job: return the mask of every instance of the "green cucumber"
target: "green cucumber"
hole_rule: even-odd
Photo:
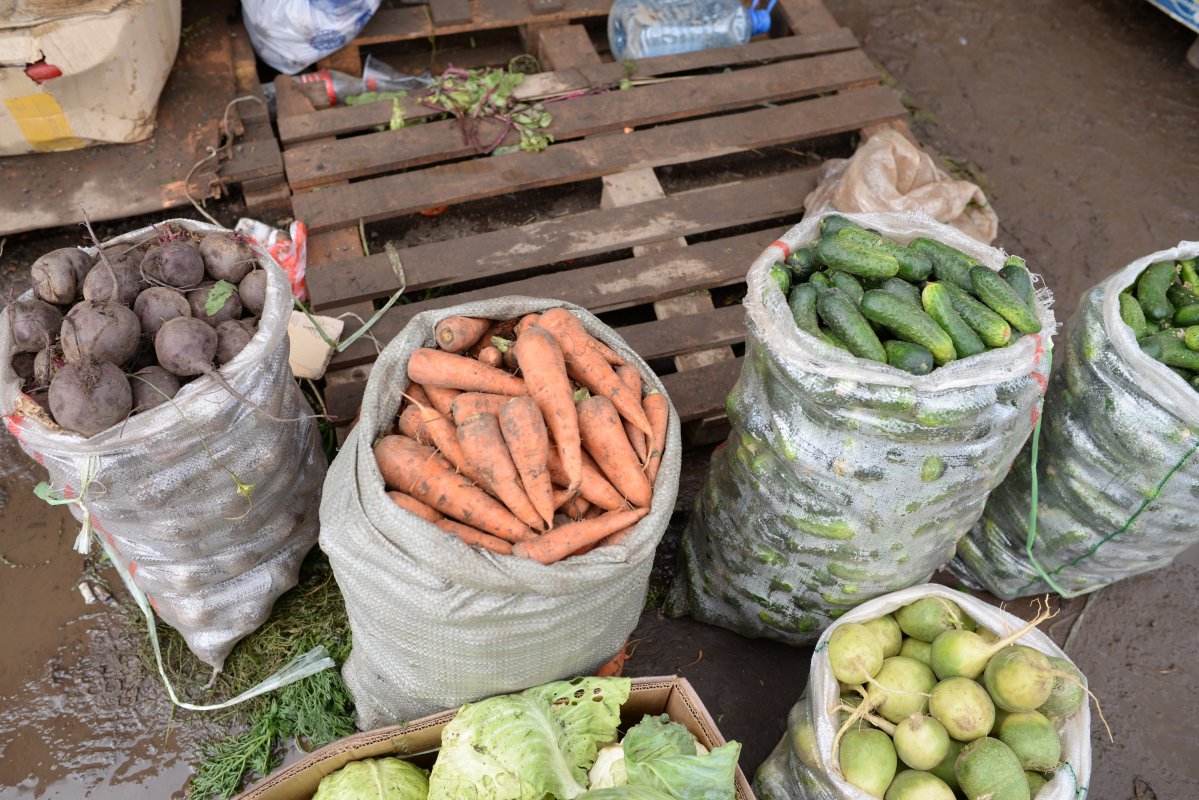
[[[809,284],[816,286],[820,290],[831,288],[831,284],[827,274],[823,272],[816,272],[809,279]]]
[[[947,333],[936,322],[921,309],[917,309],[894,295],[882,290],[870,290],[865,293],[860,304],[861,312],[870,320],[878,323],[895,333],[897,338],[923,346],[931,352],[937,365],[948,363],[957,357],[952,341]]]
[[[818,246],[818,254],[822,262],[832,270],[838,270],[865,277],[887,278],[896,275],[899,270],[899,263],[894,257],[879,250],[875,250],[852,237],[838,234],[823,237]]]
[[[952,247],[921,236],[910,243],[909,248],[925,255],[932,261],[934,273],[938,280],[952,282],[968,292],[974,291],[969,275],[970,268],[981,264],[978,260]]]
[[[1019,331],[1031,334],[1041,331],[1041,323],[1035,312],[998,273],[984,266],[977,266],[970,269],[969,274],[976,296],[987,306],[1004,318]]]
[[[816,299],[819,292],[813,284],[803,284],[793,289],[788,302],[793,318],[798,328],[814,336],[819,336],[819,325],[816,310]]]
[[[988,347],[994,348],[1005,346],[1011,341],[1011,328],[1007,321],[973,296],[952,282],[941,282],[949,296],[955,309]]]
[[[1199,304],[1199,295],[1180,284],[1175,283],[1170,285],[1167,289],[1167,298],[1175,308],[1179,308]]]
[[[915,282],[924,280],[931,274],[933,267],[931,259],[925,254],[899,244],[877,233],[860,228],[846,228],[838,234],[855,240],[867,246],[893,256],[899,264],[897,276],[905,280]]]
[[[817,310],[820,317],[845,344],[848,350],[858,357],[885,363],[886,351],[866,319],[849,296],[838,289],[832,289],[820,293],[817,299]]]
[[[785,296],[789,292],[791,284],[791,271],[781,262],[776,262],[772,267],[770,273],[770,278]]]
[[[1194,371],[1199,371],[1199,353],[1187,347],[1183,342],[1176,339],[1167,339],[1162,341],[1161,356],[1157,359],[1168,366]]]
[[[898,277],[887,278],[878,288],[891,294],[909,303],[914,307],[920,309],[922,308],[920,290],[912,284]]]
[[[889,340],[883,343],[887,354],[887,363],[899,369],[915,375],[925,375],[932,371],[935,365],[932,353],[926,348],[914,343],[898,340]]]
[[[1178,264],[1180,277],[1185,284],[1189,284],[1192,290],[1199,288],[1199,258],[1191,258],[1189,259],[1179,259]]]
[[[861,227],[844,216],[837,214],[828,214],[820,220],[819,227],[820,234],[823,236],[831,236],[846,228],[856,228],[861,229]]]
[[[1199,305],[1192,305],[1178,309],[1175,313],[1173,319],[1173,324],[1177,326],[1186,327],[1199,323]]]
[[[833,332],[824,328],[820,328],[819,338],[827,344],[834,347],[845,350],[849,349],[843,341]]]
[[[1006,280],[1016,293],[1031,307],[1035,307],[1035,292],[1032,281],[1031,274],[1027,268],[1024,260],[1018,256],[1009,256],[1005,261],[1000,271],[1000,275]]]
[[[1185,346],[1192,350],[1199,350],[1199,325],[1187,327],[1184,336],[1184,342]]]
[[[935,320],[948,335],[953,343],[954,349],[959,358],[966,358],[986,351],[987,347],[979,337],[956,310],[947,291],[941,283],[931,282],[924,287],[922,294],[922,304],[926,313]]]
[[[816,251],[816,244],[810,244],[791,253],[784,262],[793,274],[793,284],[804,282],[821,267]]]
[[[1148,320],[1159,321],[1171,317],[1175,310],[1167,295],[1167,291],[1173,282],[1177,269],[1173,262],[1165,261],[1152,264],[1144,270],[1137,280],[1136,295]]]
[[[858,280],[848,273],[839,271],[833,271],[829,276],[829,280],[833,287],[839,289],[847,294],[854,301],[855,305],[859,303],[864,293],[862,285]]]
[[[1137,341],[1141,350],[1149,357],[1160,361],[1163,353],[1163,340],[1151,336]]]
[[[1134,337],[1139,338],[1148,333],[1147,323],[1141,306],[1131,294],[1121,293],[1119,297],[1119,309],[1121,318],[1133,331]]]

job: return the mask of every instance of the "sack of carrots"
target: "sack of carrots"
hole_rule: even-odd
[[[585,310],[553,301],[512,297],[419,314],[382,353],[372,369],[357,425],[331,468],[321,509],[321,540],[345,597],[355,646],[343,669],[364,729],[393,724],[484,697],[568,676],[591,673],[618,652],[640,616],[655,550],[673,512],[679,471],[679,423],[658,379],[613,331]]]

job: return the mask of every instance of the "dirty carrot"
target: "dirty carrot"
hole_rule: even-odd
[[[435,328],[435,338],[438,345],[442,350],[451,353],[459,353],[466,350],[479,341],[492,325],[493,320],[461,316],[450,316],[438,322]]]
[[[513,555],[531,559],[547,565],[557,562],[584,547],[599,541],[614,532],[633,525],[648,513],[648,509],[640,508],[624,511],[608,512],[598,517],[562,525],[533,539],[520,542],[513,546]]]
[[[647,457],[647,437],[626,419],[623,425],[627,436],[641,464],[645,464]],[[635,366],[626,364],[616,369],[617,375],[635,397],[641,398],[641,376],[639,371]]]
[[[665,395],[657,391],[653,391],[643,399],[643,404],[653,432],[650,441],[648,458],[646,462],[646,469],[648,480],[652,486],[655,482],[665,449],[667,428],[669,420],[669,405]]]
[[[452,416],[452,403],[455,397],[462,393],[458,390],[449,388],[434,386],[430,386],[425,389],[429,402],[424,404],[433,408],[446,417]]]
[[[540,327],[532,326],[519,337],[513,349],[530,395],[538,406],[553,436],[561,463],[568,479],[560,484],[571,490],[578,488],[581,480],[581,447],[578,429],[577,414],[562,352],[555,337]]]
[[[387,496],[398,506],[430,522],[436,522],[444,518],[442,514],[430,506],[406,494],[396,491],[386,491]]]
[[[464,453],[458,440],[456,428],[449,418],[434,408],[421,406],[417,410],[425,437],[452,466],[484,490],[488,488],[481,483],[479,473]],[[488,492],[494,496],[495,492]]]
[[[499,554],[509,555],[512,551],[512,544],[504,540],[481,531],[477,529],[452,520],[443,519],[436,521],[437,526],[448,532],[456,535],[466,544],[480,547]]]
[[[409,378],[422,384],[427,391],[434,386],[457,389],[464,391],[476,391],[517,396],[528,394],[523,381],[501,370],[491,367],[469,358],[444,352],[430,348],[419,348],[411,355],[407,368]]]
[[[513,542],[536,537],[533,532],[497,501],[453,469],[447,460],[432,449],[404,436],[386,436],[373,447],[377,463],[387,485],[400,490],[433,507],[444,514],[488,533]]]
[[[578,495],[577,491],[570,491],[552,483],[552,501],[554,505],[554,509],[558,510],[567,504]]]
[[[499,368],[503,362],[503,356],[500,350],[493,346],[489,346],[482,349],[477,356],[478,361],[492,367]]]
[[[546,524],[526,493],[516,466],[505,442],[497,416],[489,414],[477,414],[457,426],[457,437],[463,452],[470,463],[478,484],[499,498],[516,517],[534,529],[543,529]]]
[[[514,330],[515,336],[518,338],[526,332],[530,326],[535,325],[540,315],[536,313],[531,313],[520,318]]]
[[[400,433],[425,445],[431,441],[425,428],[420,409],[418,405],[408,405],[400,415],[398,421],[398,429]]]
[[[641,398],[629,391],[596,346],[599,342],[587,332],[577,318],[567,310],[558,308],[547,311],[541,315],[537,326],[547,330],[554,335],[563,353],[568,375],[595,394],[607,397],[613,404],[620,415],[627,419],[648,436],[652,432],[641,405]]]
[[[427,406],[431,404],[424,387],[415,382],[410,382],[404,393],[409,402]]]
[[[628,440],[615,407],[607,397],[594,396],[578,404],[578,415],[581,438],[587,452],[593,457],[603,473],[617,490],[635,506],[648,507],[652,500],[652,489]]]
[[[475,392],[465,392],[454,397],[451,409],[453,420],[456,426],[475,414],[482,413],[489,413],[497,415],[503,406],[512,397],[505,395],[490,394]]]
[[[580,483],[577,490],[579,495],[595,505],[607,510],[616,510],[625,508],[627,504],[622,496],[603,475],[592,459],[585,453],[581,453],[581,474]],[[568,479],[556,448],[550,448],[548,463],[552,480],[560,485],[565,485]]]
[[[530,397],[517,397],[512,399],[502,407],[498,416],[502,434],[513,461],[519,473],[521,482],[529,499],[547,526],[551,526],[554,508],[552,500],[553,491],[547,465],[549,446],[549,438],[545,422],[535,401]]]
[[[479,352],[486,347],[495,345],[495,339],[514,339],[517,320],[510,320],[496,321],[477,342],[468,349],[467,353],[472,356],[477,357]]]
[[[565,503],[561,509],[564,514],[574,520],[582,519],[591,509],[598,509],[598,507],[592,505],[583,497],[576,495]]]

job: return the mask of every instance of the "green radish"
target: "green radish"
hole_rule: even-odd
[[[903,639],[899,654],[900,656],[909,657],[931,666],[931,644],[912,638],[908,637]]]
[[[1003,721],[1012,712],[1009,712],[996,708],[995,713],[995,719],[989,734],[994,737],[998,738],[997,733]]]
[[[966,743],[950,738],[947,755],[938,765],[930,769],[929,772],[939,778],[956,792],[959,788],[955,771],[955,763]]]
[[[1042,772],[1052,770],[1061,762],[1061,740],[1052,722],[1045,716],[1035,711],[1013,712],[1007,715],[998,728],[998,738],[1006,744],[1017,756],[1023,769]]]
[[[791,745],[795,754],[803,764],[812,769],[817,769],[822,762],[819,751],[814,728],[810,721],[804,719],[790,729]]]
[[[914,714],[896,724],[893,739],[898,758],[910,768],[918,770],[929,770],[941,763],[949,752],[949,736],[943,725],[931,717],[920,714]]]
[[[943,631],[955,629],[966,629],[973,627],[967,622],[968,618],[955,602],[940,597],[930,596],[915,601],[895,611],[894,615],[903,632],[910,637],[930,643]]]
[[[938,678],[961,677],[976,679],[981,675],[993,655],[1021,638],[1051,616],[1049,611],[1045,610],[1015,633],[990,644],[979,633],[966,630],[949,630],[938,635],[931,645],[930,664]]]
[[[827,651],[830,668],[838,681],[853,685],[865,684],[878,673],[882,666],[884,659],[882,645],[874,632],[864,625],[856,623],[846,623],[835,628],[829,637]]]
[[[1050,663],[1045,655],[1031,648],[1020,645],[1011,645],[995,653],[983,672],[983,681],[987,691],[996,706],[1007,711],[1032,711],[1044,704],[1050,698],[1056,677],[1060,674]]]
[[[1036,798],[1037,794],[1044,786],[1048,784],[1049,780],[1042,774],[1026,770],[1025,775],[1029,786],[1030,798]]]
[[[907,770],[897,774],[885,795],[884,800],[954,800],[954,792],[944,781],[927,771]]]
[[[897,760],[895,749],[889,736],[882,731],[873,729],[861,729],[848,732],[844,737],[838,755],[838,764],[843,777],[849,783],[876,798],[883,798],[896,773]]]
[[[898,624],[892,615],[888,614],[860,623],[875,633],[882,645],[884,658],[889,658],[899,654],[903,636]]]
[[[931,691],[928,706],[929,714],[943,725],[952,738],[960,741],[967,742],[986,736],[994,725],[995,705],[982,685],[968,678],[955,677],[940,681]]]
[[[936,683],[936,678],[928,666],[914,659],[896,656],[885,659],[879,671],[870,681],[867,699],[863,704],[890,722],[896,724],[915,713],[923,713],[928,709],[929,693]]]
[[[960,789],[968,800],[1030,800],[1029,785],[1018,759],[1008,746],[995,738],[985,737],[970,743],[962,751],[954,766]]]
[[[1049,664],[1062,673],[1055,677],[1050,697],[1036,710],[1047,717],[1054,718],[1067,717],[1075,712],[1085,700],[1085,690],[1083,686],[1083,675],[1071,662],[1063,658],[1049,657]]]

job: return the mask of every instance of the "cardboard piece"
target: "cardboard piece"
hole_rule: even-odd
[[[319,379],[323,376],[333,354],[333,348],[328,345],[320,335],[313,324],[302,311],[292,311],[288,324],[288,333],[290,341],[289,361],[293,374],[296,378]],[[337,341],[345,325],[344,320],[324,316],[314,315],[321,328],[329,338]]]
[[[454,710],[423,718],[408,724],[357,734],[315,751],[296,763],[278,771],[239,796],[234,800],[310,800],[322,778],[352,761],[374,757],[397,756],[404,757],[425,768],[431,767],[440,744],[441,731],[458,713]],[[668,714],[672,721],[682,724],[710,750],[726,743],[716,724],[687,680],[676,676],[634,678],[629,699],[621,709],[622,730],[635,724],[645,715]],[[735,778],[737,800],[755,800],[749,781],[738,766]]]

